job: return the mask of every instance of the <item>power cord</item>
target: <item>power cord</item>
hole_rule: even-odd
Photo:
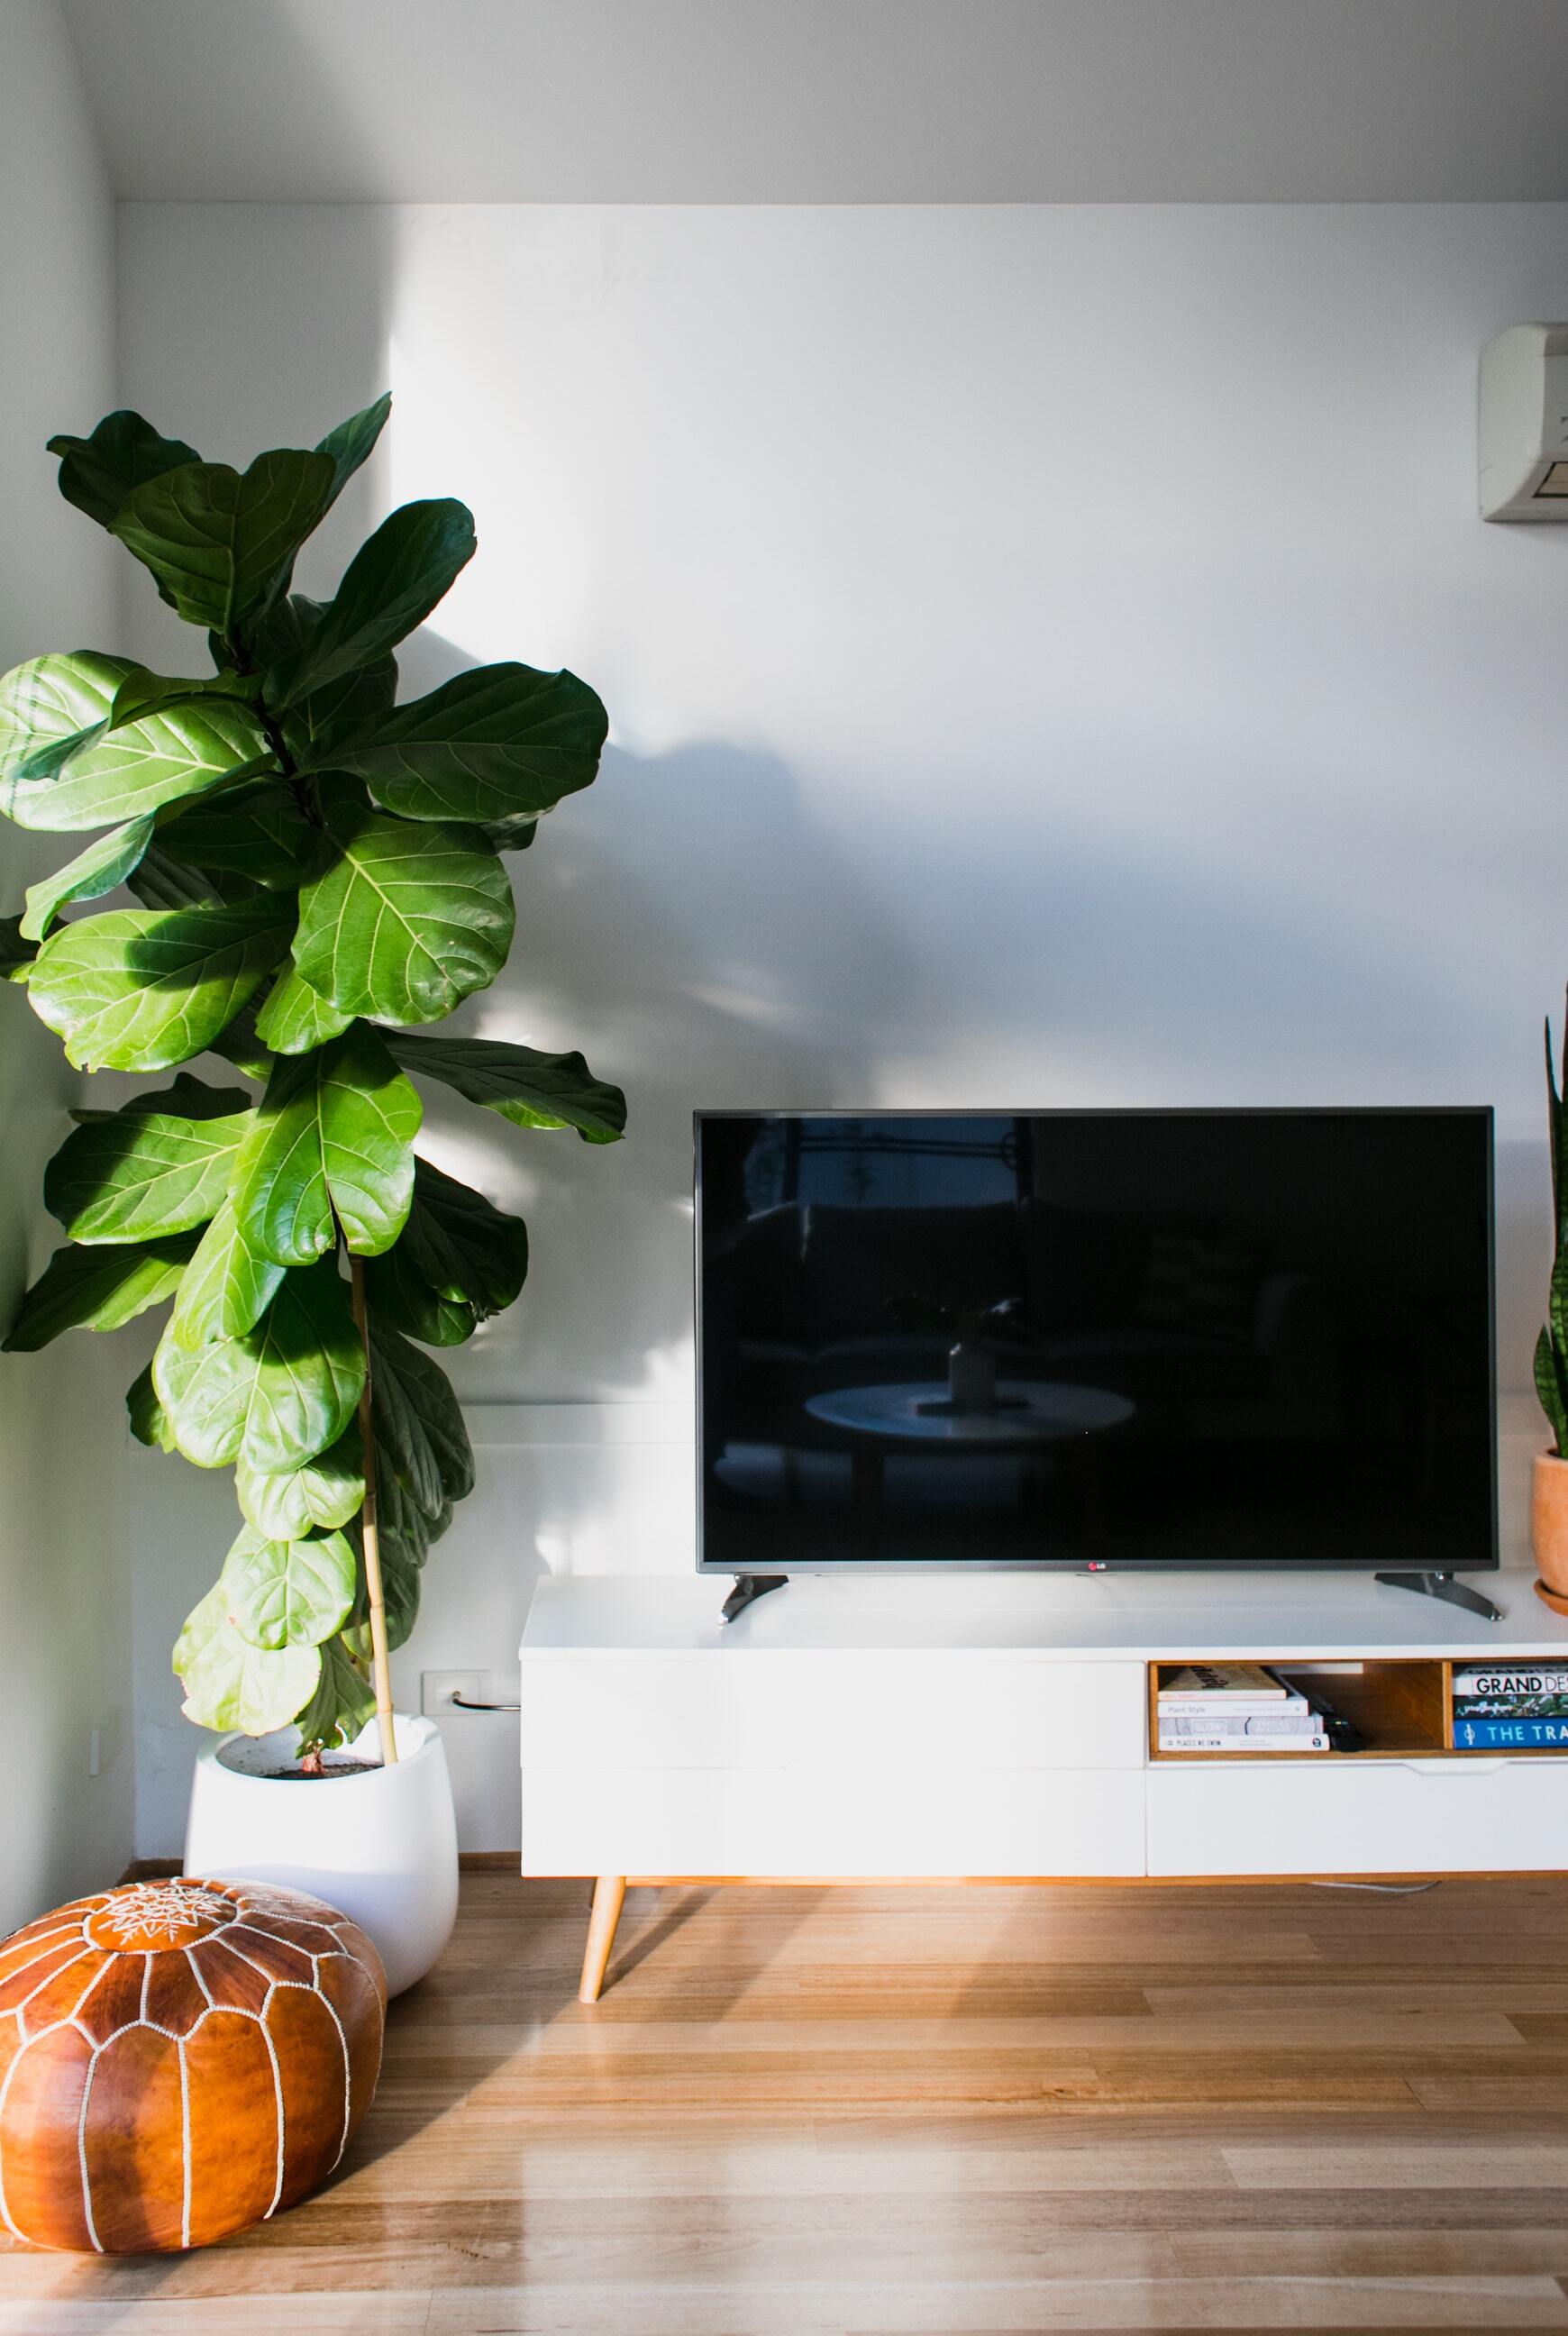
[[[1440,1881],[1433,1880],[1409,1885],[1391,1884],[1363,1881],[1313,1879],[1310,1886],[1327,1889],[1351,1890],[1381,1894],[1402,1895],[1424,1894],[1441,1886]]]

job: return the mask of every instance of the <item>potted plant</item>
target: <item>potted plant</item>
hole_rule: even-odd
[[[269,450],[240,473],[119,411],[85,438],[56,437],[62,493],[148,568],[164,601],[205,634],[212,673],[172,678],[97,651],[39,657],[0,679],[0,809],[21,825],[88,839],[0,930],[0,964],[81,1069],[173,1075],[116,1109],[86,1110],[45,1171],[44,1201],[69,1237],[24,1298],[5,1346],[35,1349],[71,1327],[112,1330],[156,1305],[170,1308],[154,1358],[127,1397],[135,1435],[205,1467],[233,1466],[241,1522],[217,1582],[188,1619],[173,1655],[190,1718],[223,1736],[200,1759],[189,1852],[213,1871],[297,1881],[365,1923],[397,1988],[441,1952],[455,1904],[455,1839],[440,1737],[428,1721],[394,1716],[387,1657],[414,1627],[423,1563],[473,1481],[471,1450],[449,1380],[426,1349],[456,1344],[519,1296],[527,1267],[525,1226],[418,1153],[422,1088],[433,1081],[514,1124],[611,1143],[624,1131],[625,1098],[570,1055],[431,1031],[507,962],[515,914],[503,854],[531,846],[541,814],[593,779],[608,725],[599,698],[576,676],[509,663],[473,668],[401,705],[394,650],[430,613],[475,550],[472,515],[450,499],[405,504],[368,538],[324,605],[289,590],[296,555],[376,443],[391,405],[385,397],[308,450]],[[223,1058],[222,1085],[183,1067],[205,1054]],[[123,885],[137,906],[96,906]]]
[[[1545,1056],[1553,1220],[1554,1254],[1549,1290],[1548,1319],[1539,1333],[1534,1358],[1535,1385],[1553,1437],[1551,1446],[1535,1456],[1533,1494],[1533,1538],[1538,1572],[1537,1592],[1560,1611],[1568,1612],[1568,1127],[1564,1122],[1564,1093],[1568,1091],[1568,1027],[1564,1037],[1564,1072],[1561,1086],[1554,1067],[1549,1017],[1545,1026]]]

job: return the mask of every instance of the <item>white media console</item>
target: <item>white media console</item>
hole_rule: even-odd
[[[1451,1748],[1447,1665],[1467,1659],[1568,1657],[1568,1623],[1535,1599],[1528,1572],[1476,1577],[1504,1611],[1500,1623],[1354,1575],[1012,1576],[799,1579],[722,1627],[723,1582],[709,1578],[556,1577],[538,1585],[521,1646],[522,1874],[592,1877],[597,1884],[582,1993],[592,2001],[603,1980],[625,1886],[629,1882],[1269,1878],[1546,1871],[1568,1868],[1568,1754],[1463,1753]],[[1363,1730],[1368,1748],[1357,1754],[1162,1756],[1152,1740],[1152,1700],[1161,1665],[1243,1659],[1321,1671],[1322,1692]]]

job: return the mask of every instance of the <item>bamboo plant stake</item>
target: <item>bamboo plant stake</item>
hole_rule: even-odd
[[[361,1511],[361,1527],[372,1649],[372,1671],[384,1767],[398,1761],[393,1704],[376,1509],[376,1467],[372,1411],[371,1350],[365,1294],[363,1260],[356,1253],[351,1256],[351,1303],[365,1358],[365,1376],[357,1408],[364,1452],[363,1469],[365,1491]]]

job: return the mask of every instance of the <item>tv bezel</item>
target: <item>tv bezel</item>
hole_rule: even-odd
[[[693,1112],[696,1573],[717,1578],[742,1579],[747,1568],[705,1556],[704,1437],[702,1131],[708,1123],[736,1120],[998,1118],[1122,1120],[1362,1117],[1479,1120],[1485,1127],[1485,1194],[1487,1288],[1487,1360],[1490,1554],[1446,1563],[1446,1572],[1476,1573],[1500,1571],[1495,1183],[1495,1113],[1493,1105],[1327,1105],[1241,1106],[1041,1106],[767,1107],[698,1109]],[[1376,1557],[1258,1558],[1241,1565],[1233,1559],[1123,1559],[1089,1568],[1081,1557],[789,1561],[770,1556],[756,1571],[788,1579],[803,1576],[850,1576],[1064,1572],[1112,1574],[1294,1572],[1371,1574],[1388,1561]]]

